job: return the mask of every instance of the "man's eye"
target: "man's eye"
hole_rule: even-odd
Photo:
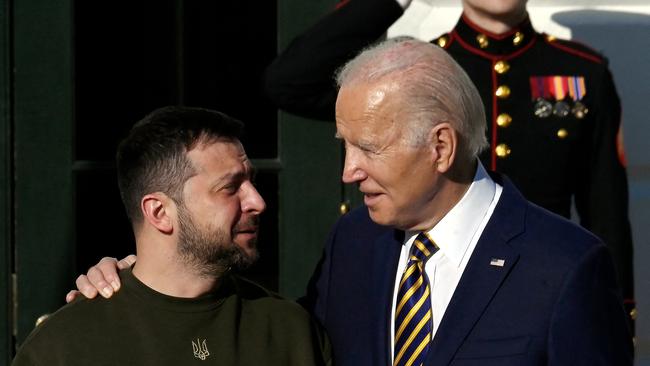
[[[234,193],[238,191],[239,187],[239,185],[237,184],[229,184],[225,186],[224,185],[223,190],[229,193]]]
[[[374,148],[365,146],[360,147],[360,149],[364,154],[368,156],[371,155],[375,155],[379,152]]]

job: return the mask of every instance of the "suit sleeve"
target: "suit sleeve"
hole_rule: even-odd
[[[336,239],[338,229],[340,225],[341,219],[339,219],[332,229],[329,235],[321,257],[308,284],[306,295],[297,301],[321,323],[319,324],[326,325],[327,302],[330,284],[330,272]]]
[[[628,212],[628,190],[626,172],[617,148],[617,136],[620,126],[621,113],[620,102],[609,70],[604,66],[600,84],[595,90],[593,110],[595,114],[593,132],[590,143],[590,150],[586,155],[586,171],[576,192],[576,206],[582,226],[599,236],[607,245],[611,252],[625,301],[629,305],[633,305],[634,297],[633,268],[633,249]]]
[[[334,72],[364,48],[381,37],[389,26],[402,15],[403,11],[395,0],[350,0],[325,17],[301,35],[294,39],[266,70],[265,81],[265,90],[270,99],[281,109],[305,117],[333,121],[337,90],[334,79]]]
[[[632,339],[627,325],[611,258],[605,246],[599,244],[587,252],[576,266],[567,276],[554,309],[549,329],[548,352],[548,365],[633,365],[633,352]]]

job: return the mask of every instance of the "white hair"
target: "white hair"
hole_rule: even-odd
[[[409,143],[416,145],[424,144],[432,127],[442,122],[449,122],[459,135],[461,142],[461,151],[470,156],[476,156],[487,147],[485,113],[482,101],[475,86],[461,67],[443,50],[435,45],[408,37],[400,37],[387,40],[366,49],[336,72],[336,81],[339,87],[344,87],[359,83],[373,83],[385,79],[398,82],[405,107],[409,114],[410,134],[407,138]]]

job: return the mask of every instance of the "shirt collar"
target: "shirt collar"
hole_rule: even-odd
[[[490,177],[480,162],[478,162],[476,172],[472,183],[467,191],[460,200],[428,233],[440,249],[439,251],[452,261],[456,266],[460,266],[470,243],[478,229],[484,217],[487,213],[496,191],[496,184]],[[417,234],[417,232],[408,232],[406,236],[411,238]]]
[[[536,33],[528,17],[508,32],[501,34],[495,34],[488,31],[475,24],[463,14],[452,32],[452,37],[459,41],[462,46],[470,51],[489,58],[513,56],[528,49],[536,41]]]

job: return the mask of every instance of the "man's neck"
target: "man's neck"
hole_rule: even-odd
[[[469,6],[464,6],[463,9],[464,14],[470,21],[488,32],[495,34],[503,34],[513,29],[526,19],[527,15],[526,11],[512,13],[500,15],[489,14],[473,8]]]
[[[431,219],[419,223],[416,227],[402,228],[403,230],[418,231],[428,230],[434,227],[463,197],[470,187],[476,174],[479,161],[472,157],[472,161],[465,163],[460,162],[451,170],[444,177],[445,182],[432,199],[425,215]]]
[[[202,276],[191,271],[177,261],[170,261],[164,262],[147,260],[146,256],[139,255],[138,260],[133,269],[133,275],[144,284],[157,292],[170,296],[184,298],[195,298],[205,294],[214,290],[220,285],[220,278]]]

